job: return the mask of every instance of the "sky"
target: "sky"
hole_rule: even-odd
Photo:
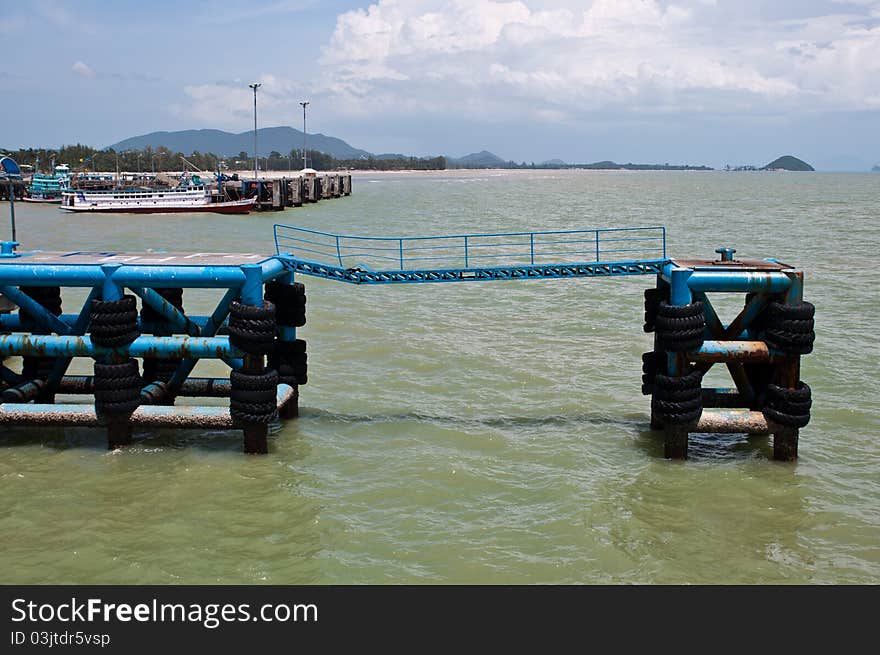
[[[212,128],[242,133],[253,128],[253,95],[247,84],[259,81],[258,120],[261,127],[284,125],[302,128],[301,100],[308,100],[308,132],[335,136],[369,152],[459,156],[484,149],[514,161],[539,162],[554,158],[581,163],[610,159],[621,162],[723,165],[765,164],[779,155],[794,154],[822,170],[865,170],[880,163],[880,0],[332,0],[279,0],[236,2],[103,1],[0,0],[0,82],[4,86],[0,147],[51,147],[78,142],[100,147],[151,131]]]

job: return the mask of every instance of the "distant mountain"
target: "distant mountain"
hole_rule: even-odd
[[[876,165],[871,168],[872,172],[880,172],[880,165]]]
[[[550,167],[555,166],[567,166],[566,162],[560,159],[551,159],[541,163],[541,166],[546,166]]]
[[[504,166],[509,163],[492,153],[485,150],[477,153],[472,153],[459,158],[447,157],[447,165],[451,168],[484,168]]]
[[[792,156],[789,155],[780,157],[777,159],[764,166],[762,170],[773,170],[780,169],[788,171],[812,171],[816,170],[812,166],[801,160]]]
[[[117,151],[164,146],[171,150],[187,154],[197,151],[204,153],[213,153],[220,156],[235,156],[243,151],[253,155],[253,130],[236,134],[214,129],[201,129],[170,132],[156,132],[126,139],[110,146]],[[301,149],[303,145],[303,132],[293,128],[280,126],[258,129],[258,139],[259,157],[268,156],[273,150],[286,156],[292,149]],[[353,159],[370,156],[369,152],[355,148],[340,139],[319,134],[308,134],[308,148],[328,154],[338,159]]]

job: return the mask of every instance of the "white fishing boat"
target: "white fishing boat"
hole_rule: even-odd
[[[209,212],[227,214],[247,214],[253,207],[257,198],[228,201],[224,201],[220,196],[213,194],[203,183],[167,189],[119,189],[102,191],[81,189],[62,192],[61,209],[74,212],[155,213],[186,212]]]

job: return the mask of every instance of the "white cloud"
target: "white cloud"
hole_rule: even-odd
[[[184,87],[184,91],[190,102],[184,107],[176,106],[172,108],[173,113],[198,119],[201,124],[243,130],[252,125],[254,96],[253,91],[244,80],[236,79],[229,82],[218,82]],[[302,87],[291,81],[269,74],[264,74],[254,81],[262,84],[257,93],[258,120],[261,127],[293,123],[301,109],[297,103],[305,98]]]
[[[71,70],[75,73],[84,77],[91,78],[97,77],[95,71],[83,62],[78,60],[72,65]]]
[[[597,110],[642,113],[681,111],[712,113],[745,112],[773,113],[812,110],[863,110],[875,107],[880,88],[880,28],[869,18],[880,11],[878,1],[863,2],[864,10],[818,0],[780,18],[766,19],[757,3],[737,3],[735,10],[706,0],[595,0],[591,3],[561,0],[380,0],[366,8],[340,14],[331,41],[323,50],[322,90],[333,98],[337,113],[348,114],[471,111],[488,120],[506,117],[573,117]]]

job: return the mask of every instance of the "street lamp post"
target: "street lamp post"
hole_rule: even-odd
[[[258,155],[257,144],[257,89],[263,84],[259,83],[253,83],[248,86],[253,89],[254,99],[254,176],[255,182],[258,178],[258,168],[257,159]]]
[[[306,107],[311,103],[308,101],[303,101],[299,103],[303,108],[303,133],[304,137],[303,158],[303,169],[307,168],[307,143],[306,120]]]

